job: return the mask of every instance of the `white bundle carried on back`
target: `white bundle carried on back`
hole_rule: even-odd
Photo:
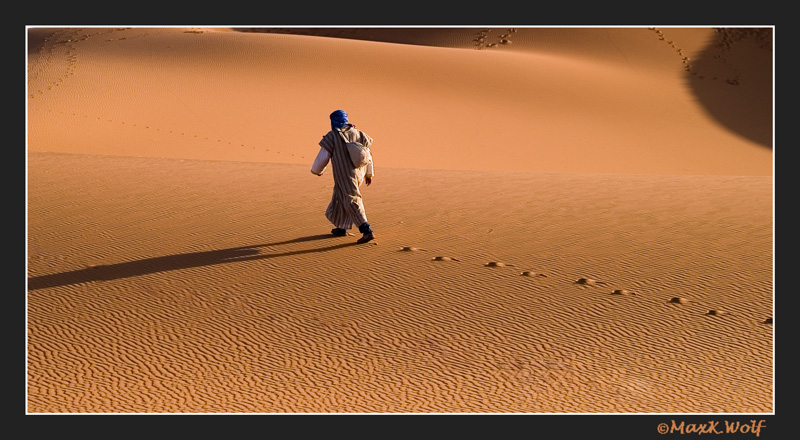
[[[372,160],[370,151],[368,147],[360,142],[348,140],[343,132],[337,130],[342,136],[349,156],[355,168],[359,168],[367,165]]]

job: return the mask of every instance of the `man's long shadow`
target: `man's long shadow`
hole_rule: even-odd
[[[33,290],[96,281],[112,280],[159,272],[243,261],[264,259],[330,251],[356,245],[356,242],[348,242],[326,247],[293,251],[271,254],[261,254],[259,248],[334,238],[331,234],[325,234],[297,238],[280,242],[254,245],[218,250],[171,255],[115,264],[95,266],[89,268],[28,278],[28,291]]]

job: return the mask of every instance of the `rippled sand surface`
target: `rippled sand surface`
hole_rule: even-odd
[[[772,325],[763,323],[772,313],[770,177],[589,176],[489,173],[476,174],[389,169],[365,193],[378,238],[371,244],[355,245],[355,237],[332,237],[322,215],[331,183],[317,180],[300,196],[279,184],[308,177],[306,166],[36,153],[30,155],[28,370],[29,409],[34,412],[767,412],[772,409]],[[427,185],[428,179],[450,181],[452,190]],[[670,302],[675,296],[691,300],[685,304]],[[613,295],[622,288],[637,295]],[[575,283],[584,276],[598,283]],[[522,276],[525,271],[540,273],[540,277]]]

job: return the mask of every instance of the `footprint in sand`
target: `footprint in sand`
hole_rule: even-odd
[[[529,277],[547,277],[547,275],[540,273],[539,273],[532,271],[524,271],[519,275]]]
[[[605,282],[599,281],[589,278],[579,278],[574,282],[575,284],[593,286],[603,285],[607,285],[609,283]]]
[[[729,312],[724,311],[720,310],[712,309],[707,312],[707,315],[714,316],[718,316],[729,315]]]
[[[504,263],[502,262],[492,261],[485,264],[483,265],[486,267],[512,267],[515,265],[509,264]]]
[[[765,324],[773,324],[773,318],[771,317],[769,317],[765,319],[766,320],[762,322]]]
[[[403,246],[400,250],[400,251],[409,252],[423,251],[427,251],[427,249],[420,248],[409,246]]]
[[[616,289],[618,290],[614,290],[610,293],[613,295],[632,296],[639,296],[639,294],[628,290],[622,289]]]
[[[442,256],[437,256],[432,259],[434,261],[457,261],[455,262],[461,261],[457,259],[452,257]]]
[[[673,297],[668,301],[666,302],[672,303],[686,305],[684,304],[688,304],[693,301],[691,301],[688,299],[681,297]]]

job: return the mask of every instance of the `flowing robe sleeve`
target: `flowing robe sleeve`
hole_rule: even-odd
[[[311,172],[316,175],[321,176],[324,172],[330,160],[330,153],[323,147],[321,147],[319,152],[314,161],[311,168]]]

